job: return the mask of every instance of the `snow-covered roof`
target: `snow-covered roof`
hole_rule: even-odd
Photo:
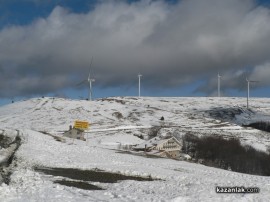
[[[134,149],[144,149],[146,146],[146,148],[150,148],[164,143],[171,139],[173,139],[174,141],[180,145],[179,141],[176,140],[176,138],[172,137],[155,137],[142,143],[134,147]]]
[[[160,155],[164,153],[166,151],[152,150],[148,152],[147,153],[147,154],[154,155]]]

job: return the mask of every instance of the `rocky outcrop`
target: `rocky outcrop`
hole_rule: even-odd
[[[9,167],[12,162],[16,151],[19,147],[21,143],[21,139],[19,135],[19,131],[12,131],[13,134],[11,134],[5,130],[4,129],[0,135],[0,184],[4,182],[4,183],[8,184],[9,182],[9,178],[12,172],[11,171],[9,168]]]

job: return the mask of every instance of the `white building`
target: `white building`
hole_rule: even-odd
[[[84,140],[85,142],[84,134],[84,130],[75,128],[71,128],[71,129],[67,131],[64,133],[64,137],[67,137],[77,139]]]
[[[139,151],[144,151],[148,154],[153,155],[164,157],[172,158],[176,158],[180,157],[180,153],[183,145],[182,144],[182,143],[178,141],[175,137],[171,137],[163,139],[160,137],[156,137],[134,147],[133,149]]]

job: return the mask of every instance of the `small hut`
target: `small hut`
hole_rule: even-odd
[[[64,133],[64,137],[74,138],[75,139],[84,140],[84,141],[86,140],[84,136],[85,135],[84,130],[76,128],[74,128],[70,127],[70,129]]]

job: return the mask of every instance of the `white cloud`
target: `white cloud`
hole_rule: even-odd
[[[256,80],[259,81],[260,85],[269,86],[270,84],[270,78],[269,80],[270,72],[270,64],[268,61],[267,63],[257,66],[256,66],[250,76],[251,81],[252,80]]]
[[[116,86],[127,85],[135,78],[138,72],[144,74],[146,84],[150,87],[169,87],[187,84],[198,78],[208,78],[221,71],[225,74],[229,74],[247,67],[259,66],[269,60],[270,45],[266,42],[270,38],[269,9],[255,6],[253,0],[184,0],[172,5],[162,1],[143,0],[138,2],[128,3],[121,1],[102,1],[92,10],[87,13],[81,14],[70,12],[61,7],[56,7],[46,19],[38,19],[26,26],[9,26],[0,31],[0,65],[1,77],[0,86],[1,90],[0,96],[23,95],[39,92],[44,93],[49,92],[73,85],[85,76],[89,68],[90,58],[94,56],[93,72],[98,81],[97,85],[112,85]],[[207,82],[206,86],[199,88],[203,91],[211,93],[214,89],[215,83]],[[33,78],[41,81],[49,79],[51,83],[45,89],[42,82],[33,82]],[[10,85],[12,80],[14,87],[13,91],[2,93]],[[227,86],[241,89],[241,84],[237,82],[233,85]],[[17,78],[23,77],[23,85]],[[64,85],[59,84],[60,78]]]

